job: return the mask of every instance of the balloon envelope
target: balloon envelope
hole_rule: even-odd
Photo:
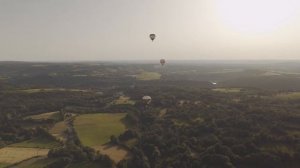
[[[153,40],[157,37],[156,36],[155,34],[150,34],[149,36],[152,41],[155,41]]]
[[[166,62],[165,59],[161,59],[160,62],[162,66],[164,66]]]
[[[152,98],[149,96],[143,96],[142,100],[147,104],[149,104],[151,102]]]

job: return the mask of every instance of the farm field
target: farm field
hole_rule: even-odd
[[[46,156],[48,153],[49,149],[30,148],[26,148],[10,147],[7,147],[0,149],[0,168],[2,164],[3,165],[9,165],[17,163],[22,161],[28,159],[39,156]]]
[[[40,157],[36,157],[26,160],[22,161],[19,163],[15,165],[10,167],[11,168],[41,168],[45,166],[46,164],[47,166],[47,162],[44,162],[48,159],[47,158],[46,156],[38,156]]]
[[[63,136],[65,129],[66,131],[67,127],[64,121],[62,121],[57,123],[50,129],[50,130],[49,132],[55,137],[59,139],[63,139],[65,137]]]
[[[144,81],[151,80],[159,80],[161,78],[161,74],[154,72],[143,72],[137,76],[137,79],[140,80],[146,80]]]
[[[17,92],[30,93],[46,92],[50,92],[63,91],[68,92],[66,91],[73,92],[88,92],[87,90],[73,89],[57,88],[43,88],[41,89],[31,89],[17,90]]]
[[[161,109],[159,113],[159,117],[164,117],[167,113],[167,109]]]
[[[55,111],[57,112],[53,112],[43,113],[41,114],[28,116],[23,119],[26,119],[41,120],[56,119],[57,119],[59,114],[58,113],[60,112]]]
[[[127,150],[116,145],[107,144],[110,140],[111,135],[117,136],[124,132],[126,128],[124,124],[123,125],[122,120],[126,115],[126,113],[116,113],[112,114],[106,113],[101,113],[99,114],[87,114],[76,117],[74,124],[74,127],[82,143],[87,146],[91,147],[100,152],[109,156],[113,161],[117,163],[121,160],[129,157],[129,153]]]
[[[49,149],[54,148],[59,146],[60,144],[57,142],[56,141],[41,137],[37,137],[39,138],[36,138],[29,140],[18,143],[17,143],[10,145],[10,147],[14,147],[29,148],[34,148]]]
[[[0,168],[5,168],[5,167],[10,165],[11,164],[4,163],[0,163]]]
[[[125,96],[121,96],[112,103],[118,105],[125,104],[134,105],[135,103],[135,101],[131,100],[130,97]]]
[[[108,155],[115,163],[117,163],[122,160],[126,158],[129,158],[130,157],[130,153],[125,149],[121,147],[120,146],[107,144],[108,145],[103,145],[94,147],[95,150],[100,151],[101,155],[102,154]]]
[[[300,92],[287,92],[289,93],[284,93],[278,94],[274,97],[277,98],[284,100],[295,100],[300,99]]]
[[[117,136],[123,132],[124,132],[126,128],[124,124],[123,124],[121,120],[126,116],[126,113],[116,113],[112,114],[106,113],[101,113],[97,114],[88,114],[77,116],[74,122],[74,127],[79,137],[79,138],[84,145],[92,147],[102,145],[109,142],[110,140],[111,135],[113,135]]]
[[[41,156],[39,157],[34,157],[34,158],[23,161],[10,168],[44,168],[51,164],[52,163],[58,160],[54,158],[49,158],[45,156]]]
[[[68,168],[99,168],[99,165],[98,165],[94,163],[87,162],[83,162],[81,163],[75,163],[68,166]],[[103,168],[107,168],[105,167],[100,167]]]
[[[125,142],[124,142],[126,146],[130,148],[131,150],[134,146],[135,145],[136,145],[138,141],[138,139],[137,138],[133,138],[133,139],[128,140]]]
[[[213,90],[213,91],[225,93],[237,93],[241,91],[241,88],[216,88],[214,89]]]

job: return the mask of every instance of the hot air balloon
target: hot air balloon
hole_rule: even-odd
[[[164,66],[166,62],[165,59],[161,59],[160,62],[162,66]]]
[[[217,85],[217,82],[211,82],[212,85]]]
[[[150,104],[152,99],[150,96],[143,96],[142,99],[145,104]]]
[[[152,41],[153,42],[156,37],[156,35],[154,34],[150,34],[149,36]]]

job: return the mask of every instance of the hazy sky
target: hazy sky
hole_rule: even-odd
[[[136,59],[140,60],[147,59],[151,60],[160,58],[173,59],[294,59],[300,59],[300,0],[295,0],[0,0],[0,60],[51,61],[98,60],[119,60]],[[150,33],[157,33],[157,38],[153,43],[148,37]]]

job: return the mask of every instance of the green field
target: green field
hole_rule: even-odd
[[[137,79],[140,80],[159,80],[161,78],[161,74],[154,72],[144,72],[140,73],[138,76],[137,74]]]
[[[126,128],[124,124],[123,124],[121,120],[126,116],[126,113],[116,113],[112,114],[106,113],[101,113],[99,114],[88,114],[77,116],[74,123],[74,127],[79,137],[79,138],[84,145],[92,147],[102,145],[109,142],[110,140],[110,136],[113,135],[117,136],[124,132]]]
[[[213,90],[213,91],[225,93],[237,93],[241,92],[241,88],[216,88],[211,90]]]
[[[0,168],[5,168],[5,167],[10,165],[11,164],[4,163],[0,163]]]
[[[15,147],[30,148],[34,148],[49,149],[54,148],[59,146],[60,144],[57,142],[56,141],[41,137],[37,137],[39,138],[36,138],[29,140],[18,143],[16,143],[9,146],[11,147]]]

